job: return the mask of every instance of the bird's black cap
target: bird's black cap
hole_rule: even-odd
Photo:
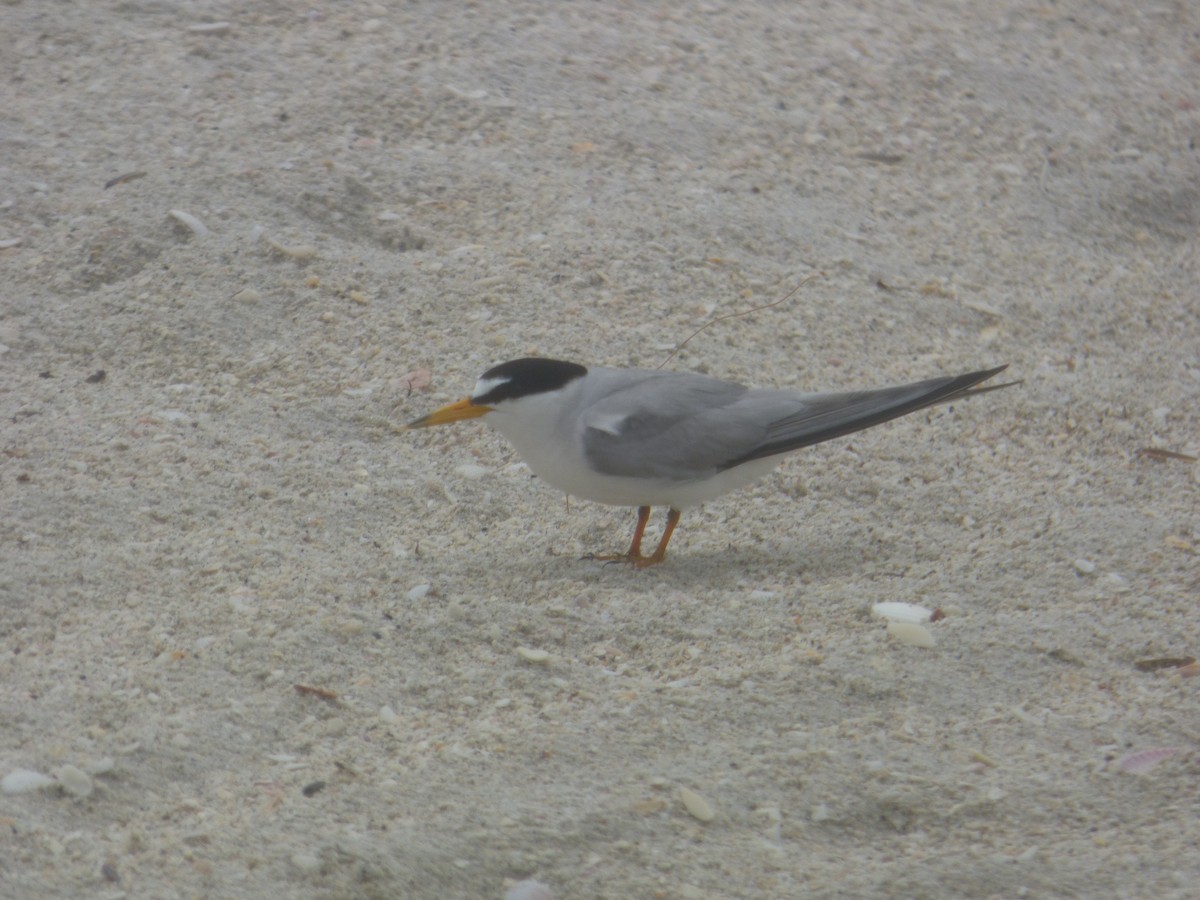
[[[489,369],[482,376],[470,401],[480,405],[493,405],[504,401],[558,390],[587,373],[586,367],[577,363],[543,358],[527,357],[502,363]]]

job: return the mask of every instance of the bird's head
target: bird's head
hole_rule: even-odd
[[[574,381],[587,373],[586,367],[572,362],[532,357],[526,357],[499,364],[483,373],[469,396],[440,408],[406,425],[406,429],[422,428],[485,416],[493,412],[516,411],[535,398],[545,399],[561,391]]]

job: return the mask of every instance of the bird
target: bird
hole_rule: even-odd
[[[796,450],[862,430],[945,401],[1011,386],[1017,382],[977,387],[1006,369],[1007,364],[956,376],[937,377],[908,384],[852,392],[818,393],[751,387],[697,373],[651,369],[602,367],[542,357],[525,357],[497,364],[482,374],[469,395],[406,424],[405,431],[479,418],[506,438],[535,475],[569,495],[609,505],[637,507],[637,518],[632,541],[626,553],[590,555],[590,559],[623,562],[642,569],[662,563],[682,511],[755,482]],[[665,526],[655,551],[643,555],[641,544],[652,507],[668,507]]]

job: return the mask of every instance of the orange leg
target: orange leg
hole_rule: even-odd
[[[624,554],[614,554],[590,555],[584,558],[609,562],[627,562],[636,565],[649,557],[643,557],[641,553],[641,544],[645,529],[649,519],[651,511],[651,506],[640,506],[638,510],[634,534],[628,551]]]
[[[663,534],[657,547],[652,555],[645,557],[640,557],[630,560],[636,568],[644,568],[661,563],[665,558],[667,546],[681,516],[680,511],[674,508],[669,508]],[[644,522],[641,518],[641,510],[648,512],[648,508],[644,507],[639,510],[639,522],[644,528]],[[635,538],[640,542],[641,533],[640,528]]]
[[[638,508],[638,516],[632,541],[626,556],[627,560],[636,560],[641,558],[641,543],[646,525],[647,525],[651,512],[651,506],[642,506]]]

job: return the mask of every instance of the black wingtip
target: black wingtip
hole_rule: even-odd
[[[996,367],[965,374],[947,379],[944,384],[909,403],[898,405],[892,418],[930,406],[967,396],[989,392],[1020,383],[1016,381],[998,385],[991,385],[983,387],[975,387],[1008,369],[1008,363]]]
[[[1006,370],[1005,365],[952,377],[939,378],[875,391],[822,395],[826,408],[809,417],[804,426],[773,440],[769,439],[748,453],[721,465],[720,470],[729,469],[753,460],[782,454],[866,429],[934,405],[1015,385],[1018,381],[980,388],[976,386]],[[893,395],[894,402],[888,402],[881,406],[876,401],[884,395]],[[782,423],[796,424],[785,418]]]
[[[952,392],[943,399],[957,399],[961,397],[967,397],[999,390],[1025,383],[1023,379],[1019,379],[999,384],[976,387],[1009,368],[1009,364],[1004,364],[994,368],[964,375],[955,381],[962,384],[956,392]]]

